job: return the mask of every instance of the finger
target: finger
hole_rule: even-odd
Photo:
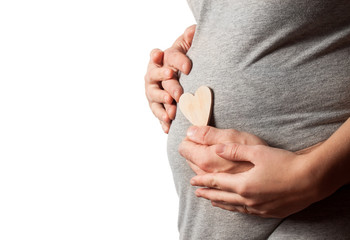
[[[253,163],[253,165],[255,161],[262,152],[260,150],[264,147],[260,145],[249,146],[251,145],[245,145],[232,143],[230,144],[222,144],[216,145],[216,153],[221,157],[228,160],[235,161],[248,161]]]
[[[165,103],[164,106],[166,111],[168,115],[171,120],[174,120],[176,115],[176,105],[174,104],[169,104]]]
[[[203,174],[207,173],[201,169],[197,166],[191,162],[187,160],[186,161],[194,172],[198,175]]]
[[[243,206],[235,206],[233,205],[220,202],[216,202],[212,201],[212,205],[215,207],[217,207],[221,208],[225,210],[231,211],[238,212],[245,214],[254,215],[258,216],[259,214],[260,213],[256,211],[247,207],[246,208],[245,210]]]
[[[214,146],[209,146],[201,145],[194,143],[190,141],[184,140],[179,146],[179,152],[181,156],[190,161],[194,164],[196,165],[203,170],[208,172],[219,171],[217,170],[223,168],[224,163],[231,163],[227,161],[229,160],[225,160],[219,157],[215,154],[215,150]]]
[[[221,208],[225,210],[236,212],[238,212],[240,211],[236,208],[237,207],[230,204],[226,204],[219,202],[212,201],[211,204],[212,202],[212,206]]]
[[[164,52],[159,49],[153,49],[150,54],[150,60],[149,64],[153,64],[157,66],[162,66],[163,64],[163,62]]]
[[[189,27],[184,31],[184,34],[177,38],[172,47],[173,48],[179,50],[180,52],[187,53],[187,52],[190,48],[192,44],[193,39],[195,32],[196,25],[193,25]]]
[[[147,98],[150,103],[166,103],[171,104],[173,100],[173,99],[165,90],[161,90],[157,85],[148,85],[150,86],[146,87],[146,92]]]
[[[197,126],[191,126],[187,131],[187,137],[192,141],[201,144],[207,145],[211,145],[228,142],[236,141],[240,138],[241,134],[242,133],[238,131],[233,129],[220,129],[208,126],[199,127]]]
[[[153,49],[150,54],[150,59],[147,67],[147,71],[144,77],[145,82],[146,84],[151,83],[152,71],[155,69],[161,68],[163,65],[163,60],[164,52],[158,49]]]
[[[164,133],[168,134],[170,129],[170,123],[165,123],[167,122],[160,121],[162,128],[164,132]]]
[[[162,104],[158,103],[151,103],[151,105],[150,106],[153,113],[159,120],[164,122],[169,124],[170,120]]]
[[[237,143],[247,145],[267,145],[265,141],[254,135],[246,132],[241,132],[237,130],[233,129],[220,129],[208,126],[199,127],[197,126],[191,126],[187,131],[187,136],[190,140],[200,144],[211,145],[222,143]]]
[[[179,100],[179,99],[183,92],[183,89],[180,84],[178,80],[174,79],[172,79],[168,80],[162,81],[162,85],[163,89],[167,91],[177,103]]]
[[[207,172],[220,172],[235,173],[244,172],[252,168],[254,166],[249,162],[244,162],[236,163],[236,162],[219,157],[215,152],[215,145],[209,146],[197,144],[186,139],[184,139],[179,146],[179,154],[199,167],[203,170]]]
[[[160,82],[162,81],[171,79],[174,75],[174,71],[172,69],[165,67],[156,67],[151,69],[150,69],[147,74],[146,81],[148,81],[150,83]]]
[[[240,195],[230,192],[222,191],[222,190],[203,188],[198,188],[195,193],[197,197],[200,197],[205,198],[211,201],[220,202],[224,202],[224,203],[233,205],[238,206],[243,206],[245,203],[245,199],[240,196]]]
[[[193,186],[198,186],[202,187],[213,188],[222,190],[227,191],[234,193],[242,193],[245,185],[244,184],[244,178],[241,176],[245,173],[232,174],[228,173],[207,173],[209,174],[200,175],[193,177],[190,182]]]
[[[184,40],[190,47],[192,44],[196,28],[196,25],[193,25],[189,27],[185,30],[184,35]]]
[[[192,44],[194,35],[195,33],[196,25],[192,25],[185,30],[184,34],[179,37],[174,43],[172,47],[167,52],[171,54],[166,54],[163,56],[167,56],[163,59],[167,59],[168,55],[171,59],[169,60],[174,60],[173,62],[165,60],[164,62],[167,63],[167,62],[173,67],[177,69],[186,74],[188,74],[191,70],[192,66],[192,62],[190,60],[186,55]],[[172,54],[177,55],[179,56],[172,56]]]
[[[192,63],[190,59],[186,56],[184,52],[182,52],[178,49],[174,47],[167,49],[164,53],[163,62],[164,66],[170,67],[174,69],[172,70],[178,70],[185,74],[189,74],[190,71],[192,67]]]

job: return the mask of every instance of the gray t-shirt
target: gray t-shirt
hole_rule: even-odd
[[[326,139],[350,116],[350,0],[337,0],[187,0],[198,23],[192,46],[188,54],[193,63],[191,73],[187,76],[183,74],[179,80],[185,91],[194,93],[200,85],[206,85],[212,89],[214,94],[213,113],[210,125],[219,128],[231,128],[252,133],[264,139],[269,145],[294,151],[310,146]],[[190,124],[179,110],[169,132],[168,143],[168,155],[180,203],[178,227],[181,239],[268,239],[283,239],[287,238],[318,239],[340,232],[341,236],[350,236],[350,189],[345,187],[329,199],[316,204],[303,211],[284,220],[276,219],[265,219],[222,210],[211,206],[209,201],[197,198],[194,194],[195,188],[190,185],[189,180],[195,175],[177,150]],[[335,214],[332,205],[342,210],[342,214]],[[332,230],[323,229],[332,226]]]

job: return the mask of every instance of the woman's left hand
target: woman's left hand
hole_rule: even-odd
[[[307,154],[298,154],[284,150],[261,145],[252,146],[233,143],[228,144],[220,144],[216,145],[216,154],[222,158],[235,162],[251,162],[254,166],[247,171],[239,173],[207,173],[198,175],[191,179],[191,185],[205,187],[196,190],[196,195],[210,200],[214,206],[219,207],[223,209],[261,216],[262,217],[282,218],[297,212],[307,207],[311,204],[319,200],[320,181],[317,172],[309,170],[314,168],[308,166]]]

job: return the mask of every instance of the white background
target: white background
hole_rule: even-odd
[[[166,138],[157,119],[151,114],[144,93],[144,76],[151,48],[166,49],[194,20],[186,1],[156,0],[116,1],[98,0],[23,1],[0,1],[0,239],[85,239],[178,239],[177,226],[178,201],[166,153]]]

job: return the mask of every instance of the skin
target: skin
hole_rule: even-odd
[[[179,71],[184,74],[189,74],[192,67],[192,63],[186,54],[192,44],[193,37],[195,32],[195,25],[194,25],[187,28],[184,33],[177,39],[171,47],[164,51],[164,52],[158,49],[154,49],[151,51],[149,64],[144,78],[145,82],[145,90],[147,99],[150,107],[153,113],[159,120],[165,133],[168,133],[172,121],[175,117],[176,109],[176,103],[184,91],[178,81],[178,73]]]
[[[191,167],[197,174],[201,174],[209,172],[219,172],[236,173],[249,170],[253,165],[247,162],[243,163],[239,163],[224,159],[216,154],[216,144],[221,143],[232,143],[232,142],[249,145],[267,145],[263,140],[251,134],[230,129],[219,129],[207,126],[199,128],[193,126],[188,129],[186,137],[179,146],[179,152],[188,162]]]
[[[350,120],[348,120],[328,139],[322,143],[297,153],[270,147],[264,144],[254,145],[249,144],[251,138],[256,139],[255,135],[237,132],[238,136],[230,142],[222,141],[220,136],[224,135],[227,130],[217,129],[208,131],[208,127],[191,127],[187,137],[181,144],[179,148],[180,153],[193,165],[206,170],[191,179],[191,185],[201,187],[195,191],[196,196],[210,200],[213,206],[227,210],[256,215],[268,218],[283,218],[304,209],[313,203],[321,200],[329,196],[342,186],[350,183],[350,177],[348,173],[350,169]],[[245,163],[251,164],[250,168],[244,171],[226,171],[224,167],[221,171],[211,171],[218,166],[218,159],[223,159],[227,161],[231,161],[236,164]],[[217,157],[204,159],[200,157],[213,155],[215,151]],[[221,162],[225,167],[227,163]],[[197,128],[195,133],[191,132]]]
[[[269,147],[263,140],[252,134],[230,129],[218,129],[210,127],[190,127],[185,138],[179,147],[180,154],[185,158],[197,176],[191,179],[191,184],[200,187],[195,192],[197,196],[210,200],[213,206],[228,210],[265,217],[282,218],[302,210],[311,204],[329,196],[342,186],[350,183],[350,177],[348,173],[350,169],[350,120],[348,120],[328,139],[311,147],[295,152]],[[153,113],[161,122],[164,132],[168,133],[171,122],[175,117],[176,103],[183,91],[178,81],[177,71],[188,74],[191,68],[191,61],[185,56],[192,43],[195,26],[191,26],[176,41],[173,46],[163,52],[157,49],[151,52],[151,57],[145,79],[146,95]]]

